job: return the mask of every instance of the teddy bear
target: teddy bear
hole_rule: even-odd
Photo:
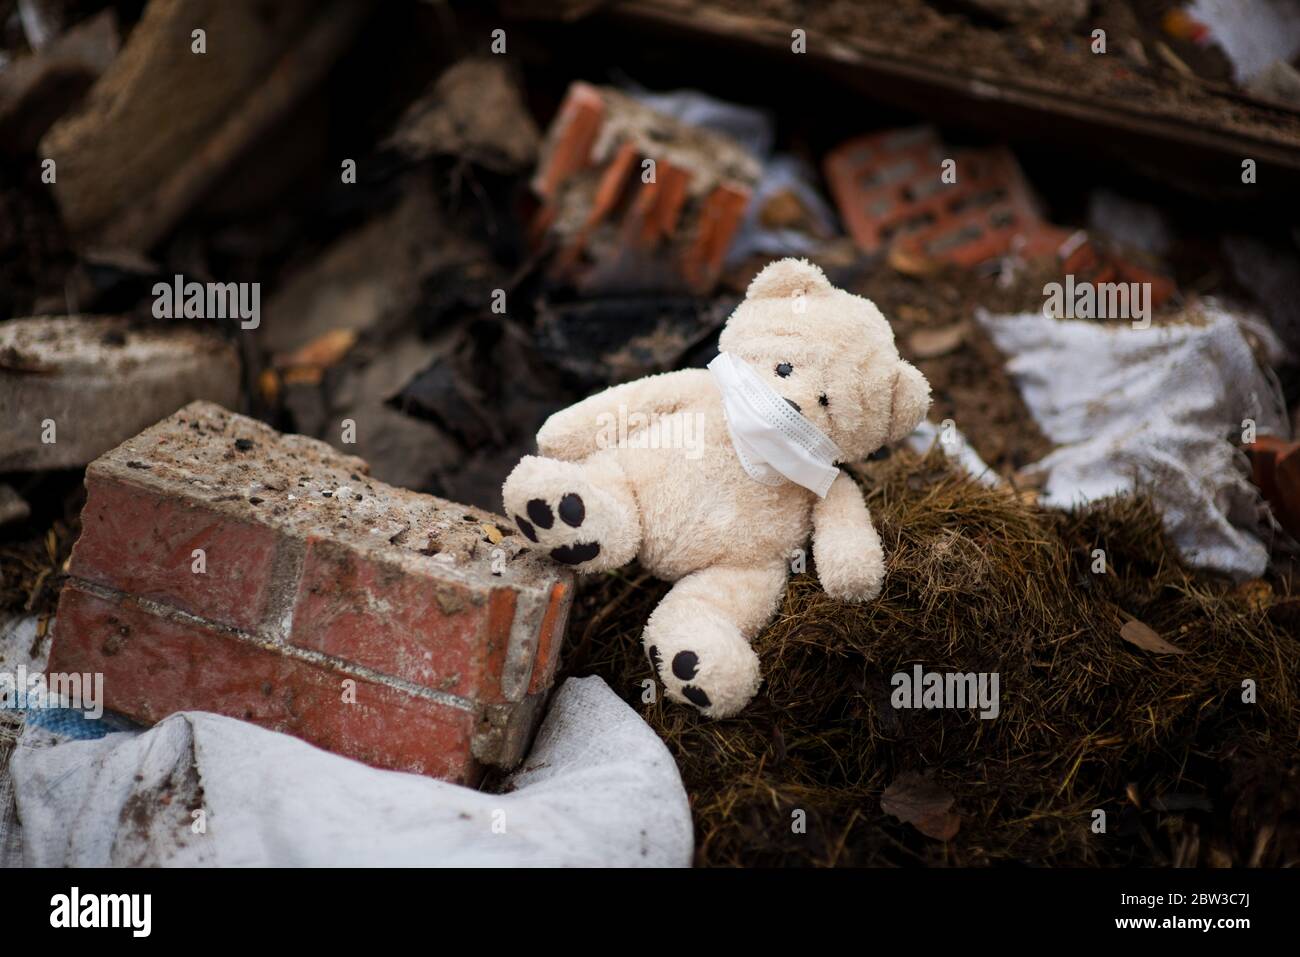
[[[505,509],[523,535],[553,559],[586,574],[612,570],[636,559],[654,576],[674,584],[649,617],[642,636],[644,650],[669,699],[696,708],[709,719],[734,716],[750,702],[761,684],[760,664],[750,642],[777,613],[793,565],[811,537],[816,574],[827,595],[850,602],[867,602],[879,595],[885,570],[882,547],[858,484],[841,467],[909,434],[929,411],[930,388],[922,373],[899,356],[890,325],[872,301],[833,287],[820,268],[800,258],[771,262],[757,274],[719,336],[719,355],[707,367],[654,374],[606,389],[550,416],[537,434],[538,455],[524,456],[502,486]]]

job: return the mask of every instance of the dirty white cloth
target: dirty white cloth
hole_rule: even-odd
[[[570,679],[558,689],[532,752],[504,795],[485,793],[416,775],[375,769],[248,723],[208,713],[178,712],[147,731],[29,749],[20,747],[11,764],[27,866],[689,866],[694,846],[689,804],[671,755],[649,726],[599,679]]]
[[[751,479],[766,485],[778,485],[787,479],[809,489],[824,498],[838,473],[837,463],[844,455],[832,440],[794,408],[745,361],[722,351],[707,367],[721,394],[724,412],[733,445],[742,466]]]
[[[12,782],[8,773],[9,760],[23,729],[24,712],[16,709],[5,692],[11,685],[0,679],[0,869],[21,866],[21,828],[17,819]],[[16,677],[22,668],[32,673],[44,671],[50,639],[37,640],[38,619],[36,615],[17,615],[0,622],[0,677]]]
[[[1239,83],[1246,83],[1262,73],[1277,61],[1288,62],[1300,51],[1300,0],[1193,0],[1186,8],[1189,15],[1207,27],[1212,40],[1221,47],[1232,65],[1235,80]]]
[[[1278,391],[1258,365],[1235,319],[1208,302],[1201,310],[1205,325],[1154,326],[1141,330],[1086,321],[1062,321],[1034,313],[998,318],[981,311],[976,317],[1000,349],[1028,407],[1045,435],[1060,447],[1030,468],[1047,476],[1040,500],[1046,505],[1065,508],[1144,486],[1162,509],[1165,532],[1188,564],[1242,579],[1259,576],[1267,566],[1268,550],[1255,534],[1259,495],[1248,479],[1245,457],[1229,440],[1242,434],[1243,420],[1253,419],[1258,433],[1289,434]]]

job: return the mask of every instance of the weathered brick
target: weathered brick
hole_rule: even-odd
[[[848,141],[829,153],[823,166],[840,214],[853,240],[869,254],[897,246],[917,256],[969,266],[1015,251],[1030,258],[1054,254],[1069,234],[1042,220],[1032,193],[1011,152],[1001,148],[953,151],[944,146],[930,127],[916,127],[873,134]],[[941,179],[942,163],[948,158],[956,161],[957,182],[946,183]]]
[[[59,608],[59,630],[48,668],[57,672],[103,672],[108,707],[149,724],[180,710],[212,710],[293,735],[374,765],[472,783],[481,771],[468,746],[479,718],[473,709],[429,699],[362,676],[330,661],[296,657],[273,645],[261,645],[196,622],[162,614],[135,599],[110,592],[93,593],[86,584],[72,582],[64,589]],[[356,703],[343,703],[349,689]]]
[[[549,268],[552,278],[577,285],[587,293],[626,292],[649,287],[704,294],[713,289],[760,174],[759,164],[738,143],[723,134],[682,123],[614,90],[579,82],[571,85],[544,142],[532,186],[542,203],[530,229],[535,243],[549,236],[558,248]],[[643,163],[654,160],[654,180],[643,180]]]
[[[272,528],[237,519],[182,498],[104,477],[98,470],[87,474],[87,500],[82,512],[83,531],[69,567],[73,575],[132,594],[165,603],[224,625],[255,632],[264,618],[278,538]],[[206,573],[195,574],[195,550],[202,550]],[[134,461],[127,468],[149,469],[148,462]]]
[[[312,439],[280,435],[267,426],[206,403],[194,403],[92,463],[87,472],[88,502],[56,623],[51,669],[104,672],[107,707],[150,723],[177,709],[211,710],[263,724],[375,764],[472,781],[483,763],[510,766],[521,757],[540,703],[552,680],[571,598],[571,578],[546,559],[533,555],[504,520],[482,511],[384,485],[368,477],[366,464]],[[344,703],[340,682],[355,679],[357,704]],[[202,549],[204,568],[196,572],[195,549]]]

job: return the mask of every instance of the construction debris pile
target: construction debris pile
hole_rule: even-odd
[[[555,681],[597,675],[667,743],[690,798],[697,865],[1121,864],[1293,866],[1300,862],[1300,228],[1300,34],[1284,0],[1103,0],[902,0],[817,4],[683,0],[492,4],[0,0],[0,670],[49,667],[111,674],[110,710],[145,725],[197,708],[295,735],[352,758],[493,789],[525,753]],[[498,516],[502,482],[550,414],[604,387],[713,359],[719,331],[759,267],[790,254],[814,260],[837,285],[875,301],[934,391],[929,420],[901,446],[854,467],[885,546],[889,572],[881,600],[854,608],[825,597],[812,569],[798,569],[777,621],[756,640],[766,682],[749,711],[721,723],[647,697],[640,629],[665,588],[634,567],[576,583]],[[915,666],[999,676],[1000,711],[901,709],[891,703],[890,678]],[[0,863],[15,852],[6,764],[24,720],[0,708]],[[383,701],[340,720],[325,706],[339,679],[359,680]],[[223,659],[207,684],[190,680],[197,659]]]

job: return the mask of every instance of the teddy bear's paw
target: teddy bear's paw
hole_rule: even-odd
[[[647,626],[644,641],[648,658],[669,699],[693,706],[708,718],[726,718],[739,713],[752,699],[762,681],[758,657],[737,628],[718,617],[706,614],[697,619],[688,635],[663,633],[658,634],[653,621]]]
[[[603,571],[621,566],[635,557],[640,541],[639,516],[630,494],[614,476],[606,476],[584,464],[530,456],[524,458],[507,479],[503,491],[505,509],[523,535],[544,550],[553,559],[583,572]]]
[[[838,574],[819,574],[823,589],[829,597],[846,602],[863,603],[872,601],[879,596],[883,582],[884,570],[883,563],[878,566],[869,564],[862,567],[843,570]]]
[[[864,549],[863,543],[855,538],[845,536],[825,535],[814,542],[814,556],[818,577],[826,594],[838,600],[860,603],[871,601],[879,596],[886,572],[884,557],[877,538],[873,532]]]

